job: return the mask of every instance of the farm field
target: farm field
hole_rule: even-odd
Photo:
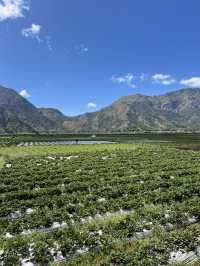
[[[121,143],[162,143],[170,144],[168,143],[183,144],[200,144],[200,133],[172,133],[174,132],[168,133],[161,132],[155,133],[150,132],[148,133],[122,133],[92,134],[34,134],[28,134],[6,135],[0,135],[0,145],[3,146],[11,145],[13,144],[21,146],[31,146],[40,144],[44,144],[48,142],[50,146],[50,144],[56,142],[74,142],[78,140],[83,142],[92,141],[107,141]]]
[[[103,144],[99,145],[45,146],[23,147],[12,146],[0,148],[0,183],[0,265],[21,265],[25,266],[40,265],[141,265],[147,266],[168,265],[200,265],[200,224],[200,153],[189,150],[180,150],[171,145],[129,144]]]

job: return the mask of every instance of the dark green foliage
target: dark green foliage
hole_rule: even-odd
[[[50,155],[11,159],[7,162],[11,167],[4,166],[0,173],[1,188],[0,195],[0,255],[0,260],[6,265],[11,265],[15,259],[17,266],[21,259],[28,258],[37,265],[47,265],[56,259],[64,258],[69,262],[77,256],[90,251],[97,255],[100,248],[107,259],[101,265],[167,265],[170,252],[178,250],[195,251],[199,243],[198,237],[200,233],[199,228],[190,230],[184,229],[192,223],[198,223],[200,219],[200,185],[199,181],[200,169],[199,163],[200,155],[191,151],[180,151],[171,147],[155,145],[138,145],[134,150],[122,149],[87,152],[82,152],[69,155]],[[113,247],[119,240],[126,245],[129,241],[135,243],[126,250]],[[173,234],[168,232],[179,228],[183,229]],[[105,250],[110,251],[106,256]]]

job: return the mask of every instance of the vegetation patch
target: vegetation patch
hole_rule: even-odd
[[[0,157],[0,170],[3,166],[5,161],[3,157]]]
[[[14,158],[28,156],[35,156],[53,154],[67,154],[83,152],[93,152],[104,151],[108,150],[108,151],[124,149],[122,150],[133,150],[140,146],[141,145],[129,144],[101,144],[99,145],[69,145],[63,146],[65,145],[44,146],[21,147],[14,146],[0,148],[0,155],[5,157],[6,158]]]
[[[174,263],[186,263],[185,260],[191,259],[197,262],[200,232],[198,224],[200,220],[200,183],[199,179],[200,171],[200,154],[192,151],[177,150],[171,146],[147,145],[109,144],[110,145],[30,147],[13,147],[1,148],[0,154],[7,159],[0,172],[0,264],[5,265],[48,265],[52,263],[72,265],[174,265]],[[179,256],[186,259],[180,261]]]

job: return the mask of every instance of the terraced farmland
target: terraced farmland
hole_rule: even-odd
[[[169,146],[151,145],[121,145],[113,144],[104,146],[82,147],[65,148],[61,147],[41,147],[38,154],[34,152],[40,147],[13,148],[14,156],[12,156],[12,148],[2,149],[0,153],[7,158],[0,172],[0,265],[92,265],[143,265],[147,266],[186,264],[200,263],[200,228],[199,224],[200,216],[200,156],[198,152],[179,150]]]

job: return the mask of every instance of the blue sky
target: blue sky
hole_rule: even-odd
[[[150,95],[156,95],[185,87],[200,87],[200,36],[199,32],[200,18],[199,14],[200,6],[200,0],[169,0],[165,1],[157,0],[71,0],[0,0],[0,83],[4,85],[15,89],[37,106],[42,107],[56,107],[68,115],[73,115],[90,111],[94,111],[110,104],[121,96],[138,93]]]

